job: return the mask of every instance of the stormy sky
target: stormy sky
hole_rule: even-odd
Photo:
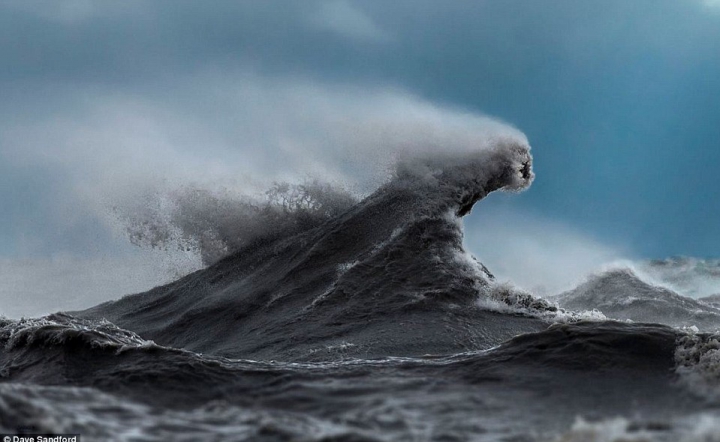
[[[273,1],[57,1],[11,0],[0,3],[0,309],[0,315],[38,314],[55,309],[79,308],[166,281],[199,265],[195,256],[141,251],[127,243],[112,210],[142,205],[151,192],[188,184],[247,192],[260,191],[268,182],[312,177],[364,186],[362,177],[375,172],[378,145],[394,144],[457,143],[487,114],[524,132],[533,148],[537,178],[531,189],[521,194],[492,195],[466,221],[468,246],[490,267],[531,286],[568,273],[579,274],[616,258],[717,257],[720,246],[720,185],[716,170],[720,162],[720,2],[713,0],[489,0],[469,1],[381,0]]]

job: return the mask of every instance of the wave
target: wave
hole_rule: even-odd
[[[369,356],[437,354],[492,347],[517,334],[544,328],[546,323],[522,312],[512,315],[482,309],[476,302],[492,279],[492,275],[463,249],[461,216],[467,214],[476,202],[495,190],[519,191],[529,186],[534,177],[529,146],[521,140],[500,138],[491,146],[468,152],[425,154],[399,159],[391,179],[370,195],[340,213],[326,214],[319,225],[309,224],[307,229],[290,229],[246,244],[215,264],[171,284],[76,313],[79,317],[105,319],[160,344],[224,356],[283,360],[331,357],[321,349],[345,344],[351,354]]]
[[[589,310],[596,309],[609,318],[639,322],[655,322],[681,328],[696,327],[700,330],[712,331],[720,329],[720,309],[710,303],[683,296],[628,267],[619,267],[590,276],[586,282],[571,290],[552,298],[562,307],[572,310]]]
[[[134,333],[120,328],[105,320],[98,321],[75,318],[67,314],[59,313],[44,317],[18,320],[13,320],[0,318],[0,342],[6,350],[12,350],[17,347],[30,346],[48,346],[64,344],[70,342],[76,343],[94,348],[112,348],[122,351],[127,348],[146,347],[154,345],[153,341],[146,341]]]

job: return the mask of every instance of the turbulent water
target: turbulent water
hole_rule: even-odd
[[[66,312],[33,319],[0,319],[0,433],[80,433],[85,440],[431,441],[720,441],[720,338],[713,334],[720,325],[720,303],[708,291],[720,270],[718,263],[683,260],[651,262],[640,268],[618,267],[594,275],[575,289],[546,300],[495,282],[490,271],[463,249],[462,216],[491,191],[524,189],[533,179],[529,147],[521,141],[499,139],[490,147],[455,155],[417,157],[400,161],[391,180],[359,202],[340,192],[314,187],[300,195],[299,206],[260,206],[246,202],[221,214],[222,228],[201,229],[207,267],[170,284],[78,312]],[[201,226],[202,211],[174,226],[188,232]],[[240,212],[244,225],[261,226],[246,235],[226,220]],[[163,230],[151,229],[151,241],[163,241]],[[142,241],[148,234],[139,225],[131,232]],[[696,300],[679,292],[695,287]]]

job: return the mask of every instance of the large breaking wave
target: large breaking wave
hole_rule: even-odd
[[[540,329],[543,323],[521,316],[511,317],[481,310],[476,302],[480,291],[488,289],[493,276],[463,249],[460,218],[489,193],[498,189],[521,190],[532,182],[531,158],[526,141],[507,137],[473,151],[408,157],[399,161],[389,181],[357,204],[348,205],[349,198],[314,197],[299,205],[273,199],[260,209],[245,203],[240,211],[251,220],[252,235],[224,237],[224,244],[233,244],[227,257],[199,272],[146,294],[131,296],[82,312],[82,316],[106,319],[163,344],[231,356],[289,359],[320,356],[317,347],[350,343],[351,352],[369,356],[439,353],[489,347],[523,331]],[[169,224],[183,229],[186,218],[179,215]],[[342,201],[326,211],[318,201]],[[483,327],[468,327],[482,321]]]

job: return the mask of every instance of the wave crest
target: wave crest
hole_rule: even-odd
[[[209,265],[244,248],[259,242],[270,242],[282,237],[287,237],[315,228],[347,211],[358,203],[359,197],[342,186],[313,180],[297,184],[284,182],[276,183],[261,195],[252,196],[226,190],[217,192],[190,186],[145,197],[144,203],[129,210],[116,207],[115,213],[130,241],[136,246],[163,249],[197,250],[205,265]],[[419,203],[408,213],[413,216],[434,215],[450,209],[459,216],[467,214],[476,202],[495,190],[519,191],[528,187],[534,178],[530,148],[526,141],[518,138],[498,138],[489,144],[452,152],[444,151],[398,154],[393,171],[376,193],[413,192]]]
[[[102,319],[96,320],[76,318],[66,314],[58,313],[39,318],[15,320],[0,319],[0,341],[8,351],[23,347],[38,346],[61,346],[70,341],[78,342],[93,348],[114,348],[120,351],[129,348],[141,348],[155,346],[154,342],[145,340],[133,332],[120,328],[108,321]]]

